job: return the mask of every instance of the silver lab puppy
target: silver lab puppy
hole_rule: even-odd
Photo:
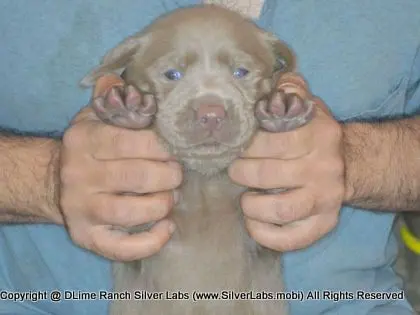
[[[295,69],[294,55],[286,45],[239,14],[215,5],[203,5],[179,9],[158,19],[144,30],[126,39],[106,55],[101,64],[82,80],[83,85],[91,87],[100,76],[110,72],[121,74],[127,83],[126,88],[113,88],[106,97],[95,98],[92,105],[98,117],[107,123],[131,129],[153,128],[159,136],[163,144],[184,165],[184,180],[180,189],[181,199],[169,216],[178,226],[171,239],[158,254],[140,261],[113,264],[115,291],[132,291],[163,292],[162,300],[135,300],[113,301],[110,314],[181,315],[283,315],[288,313],[285,301],[272,299],[258,300],[236,298],[227,293],[253,292],[254,296],[262,292],[276,293],[283,290],[279,253],[258,245],[246,232],[239,200],[240,195],[246,189],[231,182],[226,171],[231,162],[249,145],[258,128],[273,132],[284,132],[300,127],[312,118],[314,110],[311,102],[276,88],[276,81],[284,73]],[[228,299],[206,299],[193,302],[193,292],[223,292]],[[180,300],[165,299],[180,292]],[[145,227],[129,231],[134,233]]]

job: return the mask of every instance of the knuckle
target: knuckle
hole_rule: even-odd
[[[68,233],[73,242],[84,248],[89,248],[91,247],[85,233],[81,232],[80,229],[76,229],[71,226],[73,225],[69,225],[68,228]]]
[[[88,249],[94,252],[102,255],[108,257],[108,258],[113,260],[117,260],[118,258],[116,254],[115,248],[110,249],[105,248],[101,233],[95,233],[91,232],[87,234],[89,235],[87,240],[86,241],[87,246],[88,244]]]

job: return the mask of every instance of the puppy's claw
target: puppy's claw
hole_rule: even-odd
[[[153,95],[142,95],[133,85],[129,85],[124,88],[116,87],[111,88],[105,97],[98,97],[93,100],[92,106],[99,118],[106,123],[126,128],[135,129],[142,129],[148,127],[151,123],[157,110],[157,106]]]
[[[137,108],[141,105],[142,97],[140,93],[134,86],[131,85],[127,85],[125,89],[125,103],[128,110],[137,110]]]
[[[145,94],[143,98],[143,107],[138,110],[139,114],[140,113],[144,116],[150,116],[155,115],[157,111],[157,107],[155,99],[153,95],[151,94]]]
[[[105,102],[111,106],[108,106],[116,112],[119,110],[122,110],[125,106],[122,98],[120,89],[116,87],[112,87],[108,94],[107,93],[106,101],[108,102]]]
[[[305,111],[304,104],[304,100],[301,99],[298,95],[294,94],[289,94],[291,95],[287,95],[286,105],[287,107],[287,111],[285,117],[291,118],[296,117],[303,113]]]
[[[286,114],[287,106],[287,96],[283,91],[279,91],[277,92],[272,94],[272,95],[267,105],[267,114],[268,114],[270,118],[271,116],[278,117],[284,116]]]
[[[263,99],[258,102],[256,106],[256,116],[259,121],[261,129],[271,132],[284,132],[292,130],[304,125],[312,119],[315,109],[312,101],[301,99],[298,95],[293,93],[287,94],[282,90],[278,90],[271,95],[269,99]]]

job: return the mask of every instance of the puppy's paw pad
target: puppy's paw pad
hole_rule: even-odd
[[[126,86],[124,91],[125,97],[125,102],[127,109],[135,111],[136,110],[141,106],[142,99],[142,95],[141,94],[134,86],[130,85]]]
[[[99,118],[105,122],[114,125],[127,128],[136,129],[140,129],[145,128],[150,125],[156,112],[157,108],[154,96],[149,94],[143,96],[132,84],[124,87],[112,87],[104,97],[98,97],[93,100],[92,106]]]
[[[294,93],[287,93],[281,89],[276,91],[268,98],[260,100],[257,104],[255,113],[262,129],[272,132],[283,132],[295,129],[307,123],[312,119],[314,110],[313,102],[309,100],[304,100],[298,95]]]

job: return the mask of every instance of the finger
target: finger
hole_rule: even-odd
[[[71,120],[70,125],[74,125],[79,123],[88,121],[91,122],[98,122],[100,121],[98,117],[90,105],[88,105],[84,107],[74,116],[75,117]]]
[[[273,132],[258,131],[251,144],[241,155],[241,157],[248,158],[277,158],[287,160],[299,158],[308,154],[313,148],[312,144],[313,134],[312,121],[311,123],[289,132],[271,133]]]
[[[306,189],[294,189],[292,190],[276,194],[270,194],[270,195],[251,192],[244,193],[241,199],[241,207],[246,217],[250,219],[273,224],[284,224],[304,219],[314,214],[313,211],[315,202],[313,196],[307,194]]]
[[[131,227],[151,222],[160,220],[167,216],[171,209],[174,203],[172,192],[167,191],[140,196],[101,194],[95,195],[90,204],[91,211],[91,222],[100,225],[114,225],[124,227]]]
[[[102,163],[100,172],[92,180],[91,186],[97,185],[98,192],[103,193],[120,193],[124,192],[141,193],[149,193],[174,189],[180,185],[182,180],[182,170],[180,165],[176,162],[164,162],[145,160],[139,160],[127,159],[129,160],[111,161],[106,161]]]
[[[283,74],[277,82],[277,89],[281,89],[285,92],[289,94],[296,94],[303,99],[311,99],[311,92],[309,91],[308,84],[302,76],[297,73],[293,72],[289,72],[284,74]]]
[[[108,74],[99,78],[96,84],[93,94],[93,98],[101,95],[105,95],[113,86],[124,86],[124,81],[120,77],[113,74]],[[80,110],[71,121],[72,125],[79,123],[83,121],[99,121],[99,119],[94,111],[90,105],[88,105]]]
[[[260,222],[255,220],[245,219],[247,229],[252,238],[262,245],[271,249],[279,251],[291,251],[305,248],[322,238],[336,226],[338,219],[336,215],[330,214],[319,214],[304,220],[295,222],[281,226]]]
[[[106,74],[98,79],[95,86],[93,94],[93,97],[102,96],[106,94],[111,88],[115,86],[119,86],[123,87],[124,86],[124,82],[122,78],[114,74]]]
[[[311,169],[307,159],[303,158],[298,160],[286,160],[264,159],[238,159],[233,162],[229,168],[228,171],[230,178],[235,182],[241,185],[256,188],[266,189],[283,188],[295,188],[302,187],[310,176]]]
[[[130,235],[124,232],[116,230],[106,230],[103,226],[95,228],[91,233],[91,241],[87,248],[112,260],[121,261],[131,261],[145,258],[156,253],[167,243],[175,228],[174,223],[166,219],[158,222],[148,231]]]
[[[87,143],[90,147],[91,154],[95,159],[100,160],[127,159],[132,158],[138,158],[158,160],[162,160],[162,161],[171,159],[170,155],[161,145],[156,134],[151,130],[143,130],[139,131],[116,127],[115,126],[99,123],[94,125],[86,126],[85,131],[81,130],[80,132],[89,135],[89,140]]]

